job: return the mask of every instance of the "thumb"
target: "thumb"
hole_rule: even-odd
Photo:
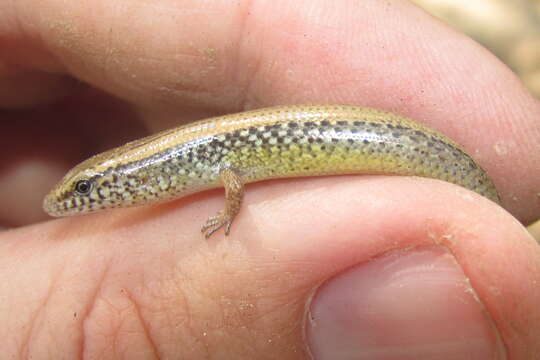
[[[316,359],[501,359],[508,355],[515,359],[532,359],[540,350],[539,289],[531,285],[540,281],[539,248],[515,220],[497,206],[463,189],[437,181],[394,177],[335,177],[280,181],[250,186],[243,207],[227,239],[219,232],[206,242],[198,230],[206,218],[222,206],[222,191],[208,192],[159,206],[117,210],[87,216],[61,219],[0,234],[1,333],[5,357],[92,358],[142,358],[303,359],[311,355]],[[413,198],[415,207],[408,206]]]
[[[390,252],[369,262],[355,267],[331,280],[321,288],[311,307],[309,316],[308,337],[311,350],[316,359],[461,359],[467,358],[492,360],[505,358],[505,351],[497,329],[453,255],[443,247],[419,247],[405,251]]]

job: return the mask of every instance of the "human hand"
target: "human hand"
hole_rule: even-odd
[[[163,205],[120,210],[52,221],[7,231],[0,236],[1,280],[0,333],[5,340],[3,356],[45,358],[101,357],[148,358],[305,358],[310,350],[316,359],[416,359],[495,358],[530,359],[540,354],[540,289],[540,252],[537,245],[512,216],[494,204],[456,186],[432,180],[400,177],[346,176],[264,182],[248,186],[244,205],[227,239],[218,234],[206,242],[197,230],[207,217],[223,206],[222,191],[206,192]],[[27,1],[12,2],[0,15],[0,39],[4,76],[0,80],[0,103],[6,109],[20,109],[3,112],[4,171],[0,177],[5,224],[25,224],[40,217],[27,210],[76,160],[139,135],[214,114],[283,103],[349,103],[391,110],[427,123],[462,144],[489,173],[502,195],[505,208],[524,224],[539,217],[540,105],[523,88],[510,71],[480,46],[447,28],[405,1],[159,2],[95,1],[91,2]]]

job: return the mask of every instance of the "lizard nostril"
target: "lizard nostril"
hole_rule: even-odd
[[[53,197],[51,194],[48,194],[45,198],[43,202],[43,210],[48,214],[52,216],[57,216],[55,215],[57,212],[55,208],[57,207]]]

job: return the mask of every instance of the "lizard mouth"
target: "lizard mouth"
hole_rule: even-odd
[[[54,217],[58,217],[63,215],[63,211],[61,211],[60,207],[60,203],[55,199],[54,194],[49,193],[44,199],[43,204],[43,210],[49,215]]]

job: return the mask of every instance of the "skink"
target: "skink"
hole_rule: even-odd
[[[111,208],[140,205],[164,201],[220,186],[225,188],[225,209],[209,219],[201,229],[207,238],[222,226],[228,235],[233,220],[240,210],[245,183],[278,178],[347,174],[385,174],[418,176],[438,179],[460,185],[499,203],[497,190],[482,168],[453,141],[418,122],[384,111],[345,105],[299,105],[268,108],[212,118],[158,133],[92,157],[73,168],[51,191],[44,200],[44,210],[52,216],[65,216]]]

